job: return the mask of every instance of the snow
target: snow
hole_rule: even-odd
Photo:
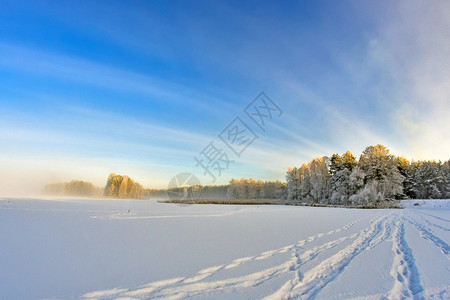
[[[74,199],[0,199],[0,299],[40,299],[57,298],[100,299],[182,299],[186,298],[203,299],[290,299],[350,299],[399,299],[403,298],[450,299],[450,200],[414,200],[402,201],[405,209],[381,210],[280,206],[194,205],[183,206],[138,200]]]
[[[441,208],[450,209],[450,201],[446,199],[417,199],[415,200],[403,200],[402,202],[402,206],[406,208],[410,208],[414,206],[417,206],[421,208]]]

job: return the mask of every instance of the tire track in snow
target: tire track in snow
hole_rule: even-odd
[[[382,216],[361,232],[353,243],[329,258],[321,262],[315,267],[306,272],[304,275],[296,275],[294,279],[287,282],[275,293],[266,297],[265,300],[274,299],[308,299],[313,298],[329,283],[342,273],[347,265],[362,251],[374,247],[386,239],[390,233],[388,229],[383,230],[383,224],[386,223],[387,216]],[[380,233],[382,238],[376,238]]]
[[[257,256],[245,257],[236,259],[230,264],[216,266],[199,271],[196,275],[187,278],[183,277],[159,281],[147,284],[135,290],[122,289],[117,293],[105,293],[106,298],[124,297],[153,298],[165,297],[183,298],[203,293],[209,293],[242,287],[256,286],[274,277],[297,269],[300,259],[303,264],[317,257],[321,251],[328,250],[349,239],[355,238],[358,234],[349,235],[313,248],[305,252],[300,258],[296,250],[305,245],[322,237],[327,236],[350,229],[353,225],[368,217],[364,217],[348,223],[341,227],[324,233],[320,233],[309,237],[293,245],[286,246],[275,250],[266,251]],[[235,268],[244,263],[266,259],[277,254],[288,252],[289,250],[294,252],[291,259],[277,266],[243,276],[239,277],[212,282],[198,282],[211,276],[220,270]],[[89,299],[94,292],[83,295],[83,297]]]
[[[362,231],[353,243],[308,271],[300,278],[289,281],[275,293],[265,298],[266,299],[309,299],[313,298],[328,284],[337,278],[343,272],[345,268],[360,252],[374,247],[386,239],[391,232],[383,226],[386,222],[387,216],[382,216],[371,223],[373,224]]]
[[[407,217],[406,220],[411,224],[416,227],[420,234],[422,238],[430,242],[440,249],[442,253],[446,255],[449,260],[450,258],[450,246],[443,240],[434,234],[432,230],[424,225],[411,218]]]
[[[392,248],[395,256],[390,274],[391,274],[395,281],[392,289],[389,295],[389,299],[404,299],[408,298],[415,299],[425,299],[422,295],[423,289],[420,282],[420,275],[416,266],[414,257],[411,249],[405,239],[405,230],[403,221],[397,221],[394,233],[394,240]]]

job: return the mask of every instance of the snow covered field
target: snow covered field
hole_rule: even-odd
[[[283,206],[230,206],[208,205],[178,206],[174,204],[160,204],[153,201],[65,199],[59,200],[13,199],[0,199],[0,299],[79,298],[83,299],[124,298],[133,299],[172,298],[197,298],[234,299],[263,298],[272,299],[295,298],[340,299],[344,298],[375,299],[386,297],[397,299],[404,297],[450,299],[450,212],[449,201],[420,202],[418,207],[410,200],[403,210],[369,210]]]

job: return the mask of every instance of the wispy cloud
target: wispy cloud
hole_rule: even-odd
[[[393,110],[385,112],[390,115],[395,126],[397,136],[405,142],[401,150],[411,157],[417,159],[429,159],[438,158],[444,160],[449,158],[450,144],[450,123],[447,118],[450,110],[450,49],[449,39],[450,35],[450,3],[446,1],[435,1],[431,4],[418,1],[401,1],[396,4],[395,12],[380,25],[376,36],[371,39],[368,49],[368,56],[373,65],[383,71],[390,82],[385,87]]]
[[[171,105],[181,105],[198,109],[205,113],[217,113],[226,110],[234,110],[238,107],[231,103],[211,94],[205,94],[204,90],[200,91],[193,88],[170,81],[160,79],[145,73],[141,73],[104,64],[77,57],[43,51],[11,44],[0,43],[0,65],[9,69],[34,74],[59,80],[68,80],[75,83],[97,86],[113,90],[144,95],[148,97],[142,99],[150,104],[154,102],[165,103],[169,101]]]

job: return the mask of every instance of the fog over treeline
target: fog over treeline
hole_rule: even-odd
[[[103,188],[94,186],[92,183],[84,181],[78,180],[72,180],[68,182],[57,183],[53,183],[49,184],[44,187],[44,194],[59,196],[57,195],[66,196],[87,196],[85,197],[94,196],[101,196],[103,193]]]

